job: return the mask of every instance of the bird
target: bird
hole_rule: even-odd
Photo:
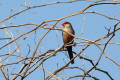
[[[68,33],[70,33],[74,35],[75,33],[71,23],[70,22],[63,22],[61,25],[65,28],[63,29],[64,31],[62,31],[62,38],[63,38],[64,46],[66,44],[70,45],[70,44],[73,44],[73,39],[75,38],[72,35],[69,34]],[[68,52],[70,60],[73,58],[72,46],[66,46]],[[74,60],[71,61],[71,64],[74,64]],[[68,33],[65,33],[68,32]],[[67,31],[65,32],[65,31]]]

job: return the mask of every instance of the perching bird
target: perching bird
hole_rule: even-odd
[[[67,22],[63,22],[61,25],[65,28],[62,30],[64,30],[62,33],[63,40],[64,44],[68,44],[69,45],[73,43],[73,39],[74,37],[69,34],[68,33],[74,34],[72,35],[76,34],[75,33],[72,27],[71,23]],[[69,56],[70,60],[73,58],[72,47],[73,46],[66,46]],[[72,65],[74,62],[74,60],[72,60],[71,63]],[[65,33],[64,31],[65,31],[66,31]],[[69,32],[67,33],[66,32]]]

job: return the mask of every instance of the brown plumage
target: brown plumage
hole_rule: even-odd
[[[68,34],[68,33],[75,34],[74,33],[74,31],[71,24],[68,22],[63,22],[62,25],[63,26],[65,31],[67,31],[65,32],[62,32],[62,35],[64,44],[68,44],[68,45],[73,43],[73,36],[72,36]],[[66,47],[69,55],[70,60],[73,58],[72,47],[73,46],[68,46]],[[74,60],[72,60],[71,62],[73,65],[74,61]],[[67,33],[66,32],[67,32],[69,32]]]

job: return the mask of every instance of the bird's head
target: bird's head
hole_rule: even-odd
[[[69,22],[63,22],[61,25],[65,28],[66,27],[70,27],[71,25],[71,23]]]

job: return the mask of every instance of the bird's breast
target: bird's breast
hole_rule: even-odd
[[[73,34],[72,33],[72,31],[68,29],[65,30],[65,29],[63,30],[67,31],[65,32],[63,32],[63,39],[64,43],[68,43],[72,41],[73,40],[73,36],[72,36],[68,34],[69,33]],[[68,32],[67,34],[66,32],[67,32]]]

